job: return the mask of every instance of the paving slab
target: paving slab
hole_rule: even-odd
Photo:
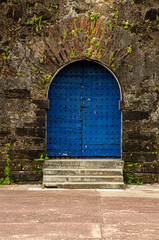
[[[155,185],[129,186],[124,190],[77,190],[55,189],[45,189],[40,185],[18,185],[0,186],[0,240],[24,239],[45,240],[45,239],[52,240],[118,240],[122,239],[129,240],[155,240],[159,239],[159,184],[153,184]]]

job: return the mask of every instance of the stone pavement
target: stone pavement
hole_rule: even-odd
[[[159,240],[159,185],[130,186],[125,190],[74,190],[44,189],[39,185],[20,185],[0,186],[0,239],[4,240],[16,239],[43,240],[115,240],[125,239],[126,240]]]

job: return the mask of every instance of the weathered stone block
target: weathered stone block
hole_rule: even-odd
[[[156,160],[155,162],[149,163],[145,163],[145,171],[143,172],[150,173],[159,173],[159,163],[156,163]]]
[[[136,163],[132,162],[125,162],[124,167],[124,172],[127,173],[132,173],[137,172],[135,173],[143,172],[144,168],[144,163],[142,162],[134,162]]]
[[[27,136],[27,128],[16,128],[16,135],[19,136]]]
[[[123,120],[123,121],[128,120],[138,120],[147,119],[149,118],[149,114],[148,112],[136,111],[124,111],[122,112]]]
[[[45,138],[45,128],[38,128],[38,125],[37,128],[17,128],[16,131],[17,136],[27,136],[36,137]],[[44,125],[44,119],[41,124],[42,125]],[[40,120],[39,121],[40,123]]]
[[[30,98],[30,91],[26,89],[7,89],[9,90],[5,90],[4,93],[7,98],[19,98],[23,99],[26,98]]]
[[[21,168],[21,160],[20,159],[15,161],[10,160],[9,164],[10,170],[17,170],[18,171],[19,170],[20,172]]]
[[[123,135],[125,130],[126,132],[127,130],[130,131],[130,129],[133,129],[133,131],[140,131],[140,126],[139,121],[132,120],[131,122],[130,120],[124,121],[124,119],[122,123]]]
[[[25,182],[29,183],[29,182],[33,183],[37,183],[42,181],[42,171],[11,171],[10,173],[10,177],[11,181],[19,183],[25,183]]]
[[[157,159],[157,154],[153,154],[148,152],[147,153],[143,152],[123,152],[123,153],[122,157],[125,162],[152,162]]]
[[[44,115],[43,117],[39,118],[36,119],[34,123],[36,127],[45,127],[46,125],[46,119]]]
[[[40,118],[45,118],[46,114],[46,110],[40,109],[42,110],[39,110],[35,111],[37,117]]]
[[[39,158],[42,154],[44,155],[46,154],[46,150],[45,149],[41,150],[42,149],[38,150],[11,150],[9,151],[9,155],[11,160],[27,159],[35,159]]]
[[[0,131],[0,137],[5,137],[7,136],[12,132],[8,131]]]
[[[137,142],[130,141],[128,142],[123,143],[122,148],[123,152],[138,152],[142,151],[142,148],[140,143],[136,141]]]
[[[35,131],[35,136],[41,138],[45,138],[45,128],[36,128]]]
[[[32,100],[33,103],[36,104],[39,109],[49,109],[49,100],[47,99],[39,99],[41,100],[35,99],[37,100]]]
[[[4,170],[7,165],[6,161],[1,160],[0,163],[0,172],[4,172]]]
[[[38,169],[38,171],[43,169],[44,161],[40,161],[30,160],[23,160],[22,163],[22,170],[25,171],[37,171]]]
[[[145,141],[150,140],[151,142],[153,138],[152,134],[151,134],[148,132],[146,132],[142,133],[138,131],[133,131],[131,128],[131,131],[127,131],[123,132],[123,141],[126,140],[132,139],[133,140],[141,140]]]

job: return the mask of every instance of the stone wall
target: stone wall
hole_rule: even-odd
[[[60,69],[71,62],[86,59],[98,62],[112,71],[119,81],[122,92],[122,99],[120,103],[120,108],[122,112],[122,158],[125,162],[124,174],[126,182],[159,182],[159,156],[158,151],[159,137],[159,126],[158,122],[159,110],[159,48],[159,5],[158,0],[133,0],[120,0],[116,1],[110,0],[83,0],[79,1],[61,0],[57,1],[51,0],[44,1],[38,0],[26,0],[4,1],[0,0],[0,6],[0,56],[0,93],[1,97],[0,106],[0,150],[0,178],[8,176],[14,182],[41,182],[43,161],[34,159],[43,159],[46,154],[46,115],[48,107],[47,92],[53,77]]]

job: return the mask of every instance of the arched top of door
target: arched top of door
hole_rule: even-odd
[[[110,70],[106,65],[101,62],[97,60],[81,59],[77,59],[79,60],[75,60],[70,63],[71,62],[67,63],[58,69],[55,73],[52,78],[52,79],[51,83],[52,82],[58,73],[63,69],[67,67],[67,66],[79,61],[87,61],[98,64],[100,65],[111,73],[116,80],[118,84],[120,92],[121,99],[120,97],[121,101],[122,99],[122,90],[120,84],[120,83],[112,70],[111,72],[111,68]],[[49,87],[48,90],[49,92]]]

